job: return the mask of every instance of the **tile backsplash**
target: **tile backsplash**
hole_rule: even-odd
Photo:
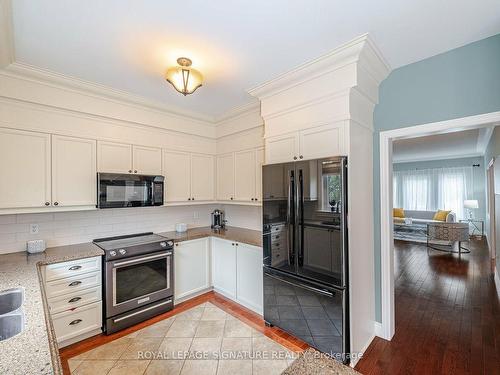
[[[22,251],[26,250],[26,241],[36,239],[42,239],[46,241],[48,247],[86,242],[91,241],[96,238],[151,231],[153,232],[170,231],[175,229],[175,224],[181,222],[187,223],[189,227],[210,226],[210,213],[216,208],[221,208],[220,204],[208,205],[160,207],[117,209],[31,214],[0,215],[0,254]],[[236,206],[228,206],[221,207],[226,210],[228,225],[245,227],[246,228],[260,230],[260,207]],[[38,234],[30,234],[30,227],[33,223],[38,225]]]

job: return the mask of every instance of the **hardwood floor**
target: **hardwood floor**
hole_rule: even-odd
[[[95,336],[64,348],[60,350],[60,356],[64,374],[69,375],[68,359],[99,346],[122,337],[187,310],[206,302],[210,302],[226,312],[236,317],[243,322],[261,332],[265,335],[289,349],[298,352],[305,350],[310,346],[276,327],[266,327],[262,318],[257,314],[249,310],[214,292],[209,292],[178,305],[173,310],[155,317],[139,324],[111,335],[107,336],[103,334]]]
[[[426,246],[400,241],[395,241],[395,286],[396,332],[391,342],[376,337],[358,364],[355,369],[364,374],[480,374],[491,375],[500,374],[500,303],[494,281],[493,264],[489,258],[486,241],[475,240],[470,243],[471,253],[460,256],[433,251],[428,256]]]

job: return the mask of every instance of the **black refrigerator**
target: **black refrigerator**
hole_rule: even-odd
[[[347,208],[347,157],[333,157],[329,158],[263,166],[263,234],[264,318],[267,325],[276,326],[303,340],[313,347],[344,363],[349,363],[349,321]]]

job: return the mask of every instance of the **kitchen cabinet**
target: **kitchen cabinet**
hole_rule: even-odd
[[[237,260],[236,265],[237,284],[236,297],[237,302],[261,314],[263,311],[263,280],[262,257],[262,248],[248,245],[241,243],[236,243],[237,250],[236,255]]]
[[[97,146],[98,172],[111,173],[123,173],[121,174],[133,173],[149,175],[161,175],[161,148],[118,143],[103,141],[98,141]]]
[[[52,138],[52,204],[55,206],[90,206],[96,204],[96,141],[94,140],[53,135]]]
[[[216,238],[212,238],[212,280],[214,289],[229,298],[236,299],[236,267],[237,269],[236,256],[237,256],[235,242]]]
[[[215,196],[214,189],[215,182],[214,159],[213,155],[197,154],[163,150],[163,173],[166,182],[165,197],[165,202],[201,201],[214,200]]]
[[[283,164],[278,164],[274,165],[269,165],[264,168],[262,172],[265,176],[264,181],[264,194],[263,199],[269,200],[274,199],[278,200],[281,199],[285,199],[285,189],[287,185],[285,182],[285,170]]]
[[[262,167],[264,163],[264,148],[260,148],[256,150],[255,151],[255,201],[259,201],[258,202],[262,201]]]
[[[215,183],[214,158],[212,155],[196,154],[191,154],[191,200],[203,201],[210,200],[214,200],[215,196]]]
[[[343,122],[336,123],[308,128],[285,134],[269,137],[265,140],[266,146],[266,164],[271,164],[302,160],[306,160],[326,157],[347,155],[348,135],[345,130],[346,124]]]
[[[0,208],[2,209],[95,206],[96,202],[96,141],[94,140],[7,129],[0,129],[0,172],[4,181],[11,181],[16,182],[0,184]]]
[[[174,257],[175,297],[176,301],[201,292],[210,288],[210,255],[209,238],[203,238],[194,240],[177,242],[174,249]]]
[[[132,150],[133,155],[132,159],[133,163],[133,172],[136,173],[146,175],[161,175],[162,171],[162,167],[161,148],[142,146],[133,145]]]
[[[262,315],[263,303],[263,285],[262,262],[262,248],[248,245],[238,242],[225,240],[218,238],[212,238],[212,280],[214,290]]]
[[[0,173],[2,181],[0,185],[0,208],[44,207],[51,202],[51,140],[49,134],[0,128]]]
[[[234,156],[232,152],[228,154],[218,155],[217,158],[217,199],[229,201],[234,199]]]
[[[234,153],[234,199],[238,201],[254,201],[255,197],[255,186],[256,182],[255,169],[255,154],[254,150],[247,150]]]

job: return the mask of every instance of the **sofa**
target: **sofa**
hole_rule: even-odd
[[[438,223],[443,221],[432,220],[436,212],[437,211],[428,211],[408,210],[404,210],[405,218],[401,218],[395,217],[393,219],[395,224],[404,223],[406,218],[412,218],[412,223],[417,224]],[[456,222],[456,215],[454,212],[450,212],[447,216],[445,222]]]

